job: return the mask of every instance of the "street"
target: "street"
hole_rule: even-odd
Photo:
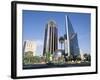
[[[55,68],[60,67],[79,67],[90,66],[92,64],[88,63],[76,63],[68,64],[70,63],[60,64],[55,64],[51,63],[49,64],[28,64],[23,66],[23,69],[33,69],[46,68],[53,68],[57,67]]]

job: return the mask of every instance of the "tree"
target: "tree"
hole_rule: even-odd
[[[77,57],[76,55],[76,60],[79,61],[81,61],[81,58],[79,54]]]
[[[23,57],[23,64],[28,64],[32,63],[33,57],[33,52],[29,51],[27,53],[26,51]]]
[[[33,52],[29,51],[28,53],[27,51],[23,57],[23,64],[29,64],[40,63],[41,59],[39,56],[33,56]]]
[[[34,56],[32,62],[35,63],[40,63],[41,62],[41,58],[38,56]]]
[[[45,57],[43,55],[41,58],[41,62],[45,62]]]
[[[26,51],[24,56],[31,57],[33,57],[33,52],[32,51],[28,51],[27,53]]]
[[[60,63],[60,64],[65,62],[65,59],[63,55],[60,57],[58,57],[58,63]]]
[[[49,52],[47,52],[46,55],[46,61],[47,63],[51,61],[52,59],[52,54]]]
[[[62,45],[64,42],[64,38],[61,36],[59,39],[60,44],[61,42],[61,48],[62,50]]]
[[[89,53],[87,59],[89,61],[91,61],[91,55]]]
[[[91,61],[91,55],[86,53],[84,55],[85,61]]]
[[[72,55],[67,57],[67,61],[72,61],[73,60],[73,56]]]

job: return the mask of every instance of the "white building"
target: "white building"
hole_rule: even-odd
[[[23,50],[24,54],[28,52],[32,52],[34,57],[36,53],[36,42],[34,41],[27,40],[25,41],[24,42]]]
[[[84,54],[82,50],[80,48],[80,54],[81,60],[84,60]]]

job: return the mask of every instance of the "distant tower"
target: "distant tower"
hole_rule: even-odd
[[[52,20],[48,22],[45,28],[45,32],[44,41],[44,45],[43,54],[44,56],[46,52],[50,52],[52,55],[55,51],[56,50],[58,49],[58,34],[57,27],[55,21]]]
[[[65,52],[65,54],[67,50],[68,56],[72,56],[70,55],[75,56],[76,56],[80,54],[80,51],[78,43],[77,34],[78,33],[75,33],[70,20],[68,16],[66,16],[65,22],[66,20],[65,24],[66,23],[65,27],[65,31],[66,37],[65,42],[66,40],[68,41],[64,43],[66,44],[64,45],[68,47],[65,47]]]
[[[23,48],[24,56],[25,54],[28,55],[26,54],[30,55],[29,53],[33,53],[31,55],[36,56],[35,55],[36,51],[36,43],[33,41],[26,40],[25,42],[24,40],[24,44]]]
[[[81,60],[82,60],[86,59],[84,58],[84,54],[82,50],[80,48],[80,54]]]
[[[68,43],[67,38],[67,34],[64,34],[64,50],[65,54],[67,54],[68,57],[68,46],[67,41]]]

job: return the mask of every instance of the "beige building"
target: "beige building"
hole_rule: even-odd
[[[34,41],[27,40],[25,41],[24,42],[23,50],[24,54],[28,54],[30,51],[33,55],[34,57],[36,53],[36,42]]]

